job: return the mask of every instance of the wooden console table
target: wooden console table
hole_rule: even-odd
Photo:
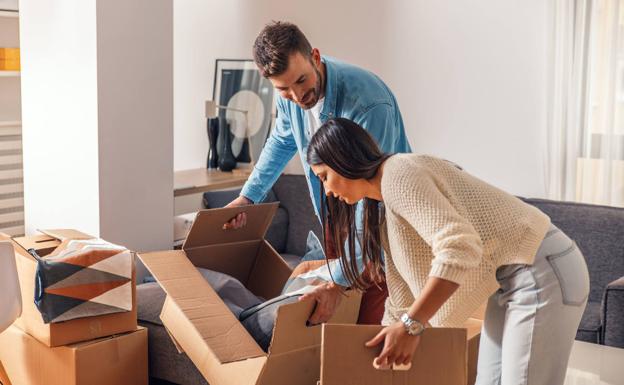
[[[211,191],[230,188],[241,187],[246,181],[253,170],[253,166],[241,166],[230,172],[225,172],[215,169],[208,169],[204,168],[176,171],[174,174],[174,197]]]

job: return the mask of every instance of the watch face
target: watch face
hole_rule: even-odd
[[[410,332],[413,334],[419,333],[422,329],[419,323],[413,322],[410,326]]]

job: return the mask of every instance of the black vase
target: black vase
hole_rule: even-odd
[[[245,138],[242,145],[241,150],[239,154],[236,158],[237,163],[249,163],[251,162],[250,151],[249,147],[250,147],[249,139]]]
[[[218,117],[213,119],[207,119],[207,131],[209,142],[209,147],[207,159],[207,169],[216,169],[218,166],[218,161],[217,142],[219,131],[219,121]]]
[[[221,171],[229,171],[233,170],[236,166],[236,160],[233,154],[231,144],[232,142],[230,128],[230,123],[224,123],[226,124],[221,126],[219,132],[219,136],[222,137],[221,143],[223,147],[220,155],[218,161],[218,166]]]

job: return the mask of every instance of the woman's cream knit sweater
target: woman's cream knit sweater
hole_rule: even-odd
[[[494,273],[499,266],[510,264],[531,264],[550,224],[550,219],[539,210],[461,170],[451,163],[434,157],[410,154],[399,154],[391,157],[384,163],[381,185],[382,195],[385,208],[385,221],[382,227],[382,242],[386,253],[385,264],[387,284],[389,292],[383,323],[386,325],[397,320],[409,307],[424,287],[429,276],[438,277],[461,285],[430,321],[433,326],[459,327],[499,287]]]

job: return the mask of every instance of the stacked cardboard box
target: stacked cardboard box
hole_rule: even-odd
[[[323,385],[411,384],[418,385],[467,385],[474,375],[479,333],[479,321],[466,328],[444,328],[428,329],[423,335],[418,354],[411,369],[382,371],[373,368],[372,363],[379,350],[364,348],[364,342],[374,336],[382,327],[356,325],[360,299],[359,294],[351,292],[343,300],[333,319],[324,326],[306,326],[306,321],[312,312],[314,303],[306,301],[283,305],[278,310],[269,351],[265,353],[195,268],[202,267],[232,275],[258,296],[272,298],[279,294],[292,271],[264,238],[278,204],[272,203],[242,207],[199,211],[181,250],[145,253],[138,255],[168,295],[160,317],[179,350],[184,351],[211,385],[314,385],[318,382]],[[221,225],[244,210],[247,214],[247,226],[237,230],[224,230]]]
[[[147,384],[147,330],[137,327],[135,282],[134,271],[132,280],[133,294],[132,311],[82,318],[56,323],[45,324],[34,302],[35,277],[37,262],[26,250],[31,248],[36,250],[37,254],[43,257],[53,252],[63,241],[71,239],[89,239],[94,237],[74,230],[49,230],[40,235],[16,238],[12,239],[14,247],[22,298],[22,314],[10,329],[0,334],[0,359],[13,385],[66,385]]]
[[[20,48],[0,48],[0,70],[20,71]]]

